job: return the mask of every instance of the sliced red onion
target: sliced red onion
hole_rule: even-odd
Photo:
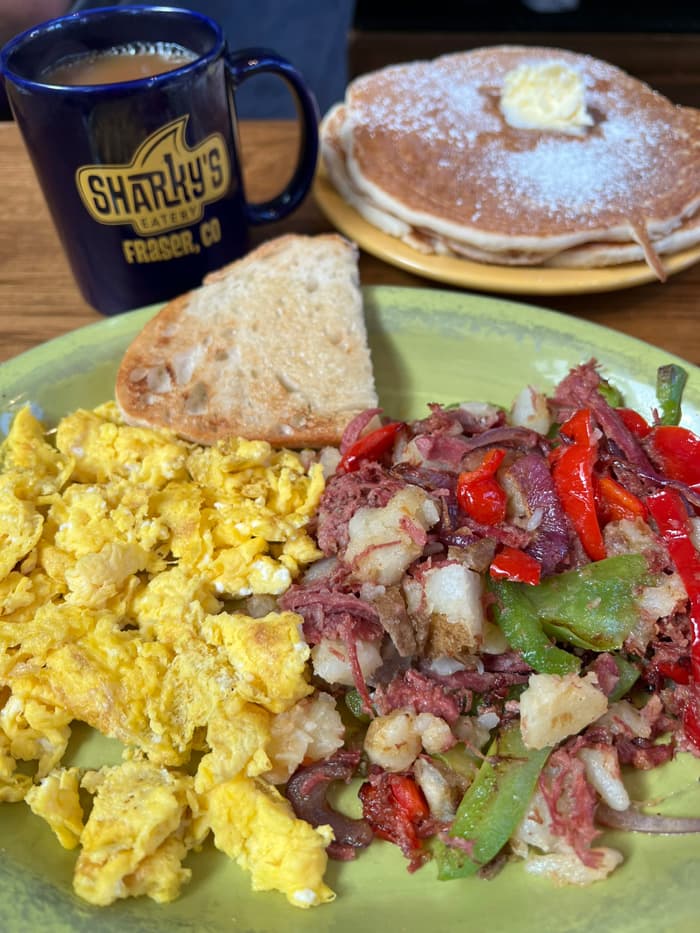
[[[603,803],[599,803],[596,810],[596,818],[599,823],[607,827],[620,830],[656,834],[685,834],[700,833],[700,818],[690,817],[676,817],[657,814],[645,814],[633,806],[624,811],[616,811]]]

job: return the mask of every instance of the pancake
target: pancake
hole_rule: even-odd
[[[544,261],[544,266],[566,268],[597,268],[639,261],[645,259],[642,247],[635,243],[590,243],[558,253]],[[692,247],[700,242],[700,214],[682,223],[678,228],[668,235],[653,242],[655,252],[660,256],[670,255]]]
[[[658,254],[700,243],[700,225],[691,221],[700,210],[700,113],[677,105],[609,63],[563,50],[535,47],[499,46],[386,68],[357,79],[349,85],[344,103],[327,114],[322,125],[322,149],[327,172],[343,197],[369,222],[425,252],[447,252],[486,262],[509,264],[603,265],[643,257],[662,279],[665,273]],[[506,122],[499,105],[505,75],[524,64],[536,66],[544,62],[559,62],[581,75],[591,122],[578,136],[556,130],[517,129]]]

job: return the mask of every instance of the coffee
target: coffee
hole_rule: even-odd
[[[46,84],[74,86],[109,84],[137,80],[171,71],[194,61],[197,57],[193,52],[177,44],[164,42],[142,42],[110,47],[102,51],[73,56],[58,63],[42,75],[41,80]]]

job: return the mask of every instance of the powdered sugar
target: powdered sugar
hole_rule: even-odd
[[[498,115],[490,111],[488,97],[476,82],[465,80],[457,80],[438,69],[420,63],[410,67],[404,66],[394,68],[389,83],[381,82],[377,88],[372,75],[365,83],[358,81],[352,96],[352,105],[356,110],[358,121],[370,128],[398,134],[418,135],[429,143],[447,139],[457,150],[472,146],[481,132],[498,132],[502,123]]]
[[[638,202],[647,176],[657,168],[655,148],[662,136],[662,126],[651,123],[641,126],[640,121],[624,117],[617,117],[601,124],[598,134],[593,135],[582,144],[556,135],[541,138],[533,148],[522,151],[508,152],[494,148],[486,152],[483,168],[493,179],[496,194],[502,199],[514,199],[520,212],[528,203],[555,213],[575,216],[623,204],[633,198]]]

